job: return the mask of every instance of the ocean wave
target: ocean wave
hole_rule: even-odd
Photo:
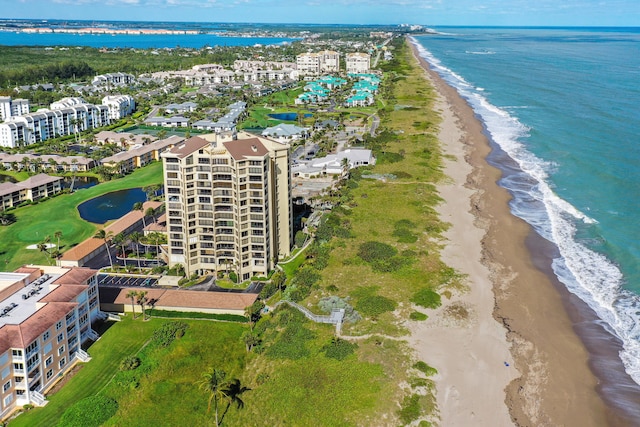
[[[619,268],[603,255],[592,250],[576,238],[577,224],[582,223],[588,226],[598,222],[555,193],[548,181],[550,171],[557,167],[556,163],[545,162],[526,149],[521,141],[528,137],[530,129],[506,111],[490,103],[481,92],[459,75],[446,67],[424,47],[412,39],[419,53],[446,82],[455,88],[470,105],[483,122],[490,138],[518,165],[520,172],[509,175],[500,180],[500,185],[508,189],[513,196],[510,206],[512,213],[526,221],[543,237],[557,246],[560,257],[553,260],[552,267],[555,274],[568,290],[582,299],[606,324],[606,329],[622,340],[623,346],[620,356],[626,371],[636,383],[640,384],[640,297],[622,288],[623,276]]]
[[[494,51],[465,51],[466,54],[479,55],[494,55],[497,53]]]

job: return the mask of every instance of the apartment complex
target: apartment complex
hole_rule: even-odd
[[[296,59],[296,64],[298,72],[303,75],[317,75],[321,73],[334,73],[339,72],[340,67],[339,52],[326,50],[315,53],[313,52],[309,52],[298,55]]]
[[[277,258],[289,255],[292,242],[292,223],[290,145],[245,133],[238,133],[237,139],[224,138],[220,135],[207,135],[208,140],[195,136],[163,153],[169,256],[169,265],[181,264],[189,274],[196,272],[234,271],[242,281],[257,275],[266,275],[272,269]]]
[[[61,184],[64,178],[52,176],[44,174],[39,174],[17,183],[6,182],[0,184],[0,211],[16,206],[25,201],[36,201],[46,197],[50,197],[61,192],[62,190]]]
[[[82,98],[64,98],[51,104],[49,109],[41,109],[36,112],[13,117],[9,120],[0,124],[0,145],[14,148],[20,145],[29,145],[59,136],[71,135],[75,133],[111,124],[111,115],[122,117],[122,114],[129,114],[135,106],[133,98],[128,95],[122,95],[128,100],[126,105],[132,108],[121,111],[116,114],[112,112],[115,107],[111,105],[95,105],[86,103]]]
[[[11,116],[17,116],[29,113],[30,104],[28,99],[13,99],[7,96],[2,96],[0,99],[0,120],[4,121],[8,120]]]
[[[135,111],[135,102],[133,98],[129,95],[115,95],[113,96],[107,96],[102,99],[102,105],[107,106],[110,120],[118,120],[127,116],[131,114]]]
[[[355,53],[348,53],[346,56],[346,69],[347,73],[366,73],[370,71],[370,55],[366,53],[357,52]]]
[[[84,268],[68,268],[35,266],[21,268],[12,273],[0,273],[0,371],[2,386],[0,398],[0,418],[4,418],[16,409],[28,404],[42,406],[47,403],[43,395],[77,360],[86,361],[90,358],[79,346],[88,339],[97,339],[97,333],[91,329],[91,324],[101,316],[96,275],[97,271]]]

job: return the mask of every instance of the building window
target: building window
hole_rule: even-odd
[[[51,369],[46,372],[46,379],[49,380],[53,375],[53,370]]]
[[[43,351],[45,354],[51,352],[52,350],[52,343],[48,343],[44,345]]]
[[[59,367],[62,368],[65,366],[66,362],[66,358],[64,357],[60,359],[59,363]]]
[[[6,407],[11,404],[11,403],[13,400],[13,396],[12,394],[6,397],[5,398],[3,402],[4,402],[4,407]]]
[[[45,367],[46,367],[50,366],[53,361],[53,356],[49,356],[45,361]]]
[[[22,354],[23,356],[22,350],[12,350],[12,355],[16,357],[22,357]]]
[[[3,386],[3,392],[7,392],[11,387],[11,380],[7,381]]]
[[[17,390],[16,391],[16,395],[21,396],[25,394],[25,390],[21,390],[19,389]]]
[[[13,379],[15,379],[15,383],[18,384],[23,382],[24,381],[24,377],[20,376],[17,376]]]
[[[57,330],[61,329],[63,325],[62,321],[60,321],[56,323],[56,330]]]
[[[24,368],[24,364],[22,363],[14,363],[13,365],[14,371],[17,370],[23,370]]]
[[[57,337],[57,343],[60,343],[64,338],[64,337],[63,333],[60,333]]]
[[[65,350],[65,346],[64,345],[62,346],[58,349],[58,354],[59,356],[63,354]]]
[[[3,379],[7,378],[11,373],[11,369],[9,365],[2,370],[1,377]]]

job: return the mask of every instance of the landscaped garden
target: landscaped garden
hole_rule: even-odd
[[[55,197],[37,204],[24,206],[11,211],[16,216],[16,222],[7,226],[0,226],[0,269],[4,271],[11,271],[24,264],[31,263],[47,265],[53,262],[47,253],[39,250],[27,250],[26,246],[39,244],[49,235],[51,244],[58,245],[58,240],[54,236],[58,230],[61,234],[59,242],[60,250],[63,251],[93,235],[100,226],[82,220],[76,208],[82,202],[109,192],[130,188],[139,187],[162,183],[162,166],[161,162],[155,162],[128,175],[123,178],[103,183],[90,188],[80,190],[70,194],[61,194]]]

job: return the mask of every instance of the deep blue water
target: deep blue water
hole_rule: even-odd
[[[119,218],[132,210],[135,203],[146,201],[146,193],[140,188],[134,188],[132,189],[122,190],[105,194],[101,196],[91,199],[79,205],[78,210],[81,217],[85,220],[94,223],[103,224],[108,221]]]
[[[519,165],[522,172],[499,182],[515,196],[511,206],[513,213],[529,222],[540,235],[557,245],[561,256],[553,261],[554,272],[568,289],[585,301],[623,342],[624,348],[620,355],[626,370],[636,382],[640,383],[640,67],[640,28],[587,28],[567,29],[441,28],[441,34],[416,38],[423,47],[422,55],[467,100],[484,123],[490,138]]]
[[[223,37],[210,34],[145,35],[130,35],[86,34],[82,35],[61,33],[39,34],[24,33],[20,32],[0,31],[0,45],[19,46],[85,46],[97,48],[137,48],[141,49],[150,48],[173,48],[177,47],[200,48],[207,46],[252,46],[256,44],[267,45],[281,44],[285,42],[290,42],[294,40],[290,38],[260,37]]]
[[[286,113],[280,113],[268,114],[269,117],[279,120],[288,121],[293,121],[297,120],[298,116],[298,114],[293,112],[288,112]],[[305,118],[310,117],[313,115],[308,113],[303,115]]]

